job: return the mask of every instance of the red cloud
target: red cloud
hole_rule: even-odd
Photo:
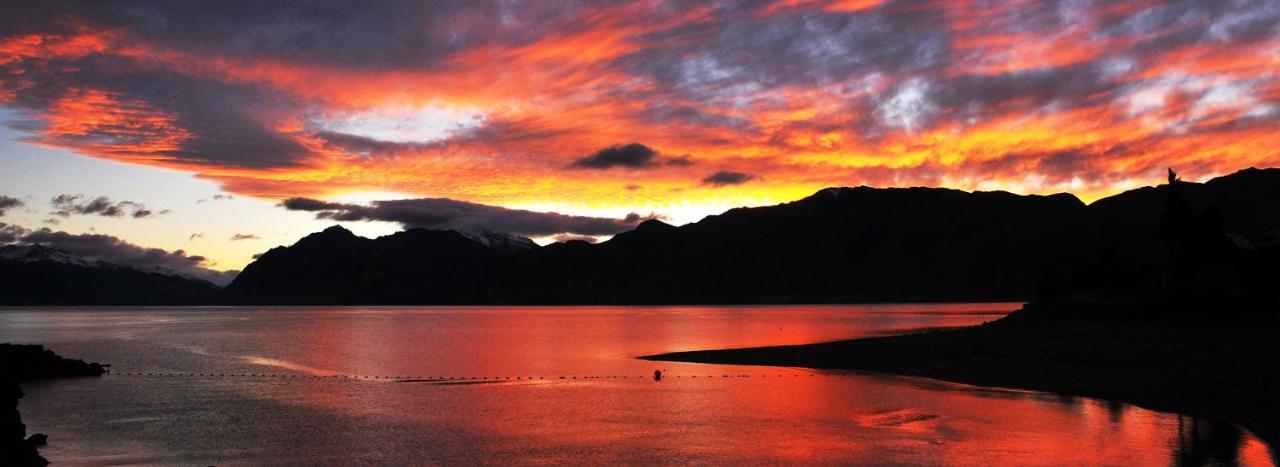
[[[1072,191],[1087,199],[1157,180],[1165,165],[1180,166],[1189,178],[1202,178],[1247,166],[1275,164],[1280,149],[1267,141],[1280,118],[1280,40],[1267,32],[1276,13],[1213,8],[1205,2],[1125,2],[1083,8],[1047,8],[1043,2],[814,1],[781,1],[745,12],[726,7],[680,11],[659,5],[586,6],[504,16],[500,6],[481,3],[428,12],[411,3],[371,12],[299,15],[288,9],[263,8],[244,26],[212,11],[199,22],[155,30],[117,14],[107,5],[29,23],[25,32],[0,38],[0,102],[21,112],[30,140],[94,156],[194,172],[243,195],[277,198],[377,189],[508,205],[555,204],[595,209],[686,203],[767,202],[799,197],[825,185],[935,185],[1030,192]],[[382,141],[367,134],[343,134],[324,127],[326,117],[428,106],[480,114],[480,127],[452,129],[439,141]],[[630,140],[699,161],[698,171],[678,164],[653,164],[636,181],[637,172],[572,170],[575,160]],[[712,168],[759,178],[718,188],[702,182]],[[229,32],[239,41],[211,40]]]

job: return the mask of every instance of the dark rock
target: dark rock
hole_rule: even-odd
[[[106,371],[99,363],[87,363],[83,361],[63,358],[39,345],[0,344],[0,465],[25,466],[43,466],[48,464],[47,460],[40,456],[35,447],[47,444],[47,436],[39,433],[27,437],[26,429],[17,410],[19,399],[24,395],[18,381],[63,377],[100,376]]]
[[[54,378],[89,376],[99,376],[105,373],[105,367],[98,363],[87,363],[82,360],[64,358],[47,349],[40,345],[22,345],[5,343],[0,345],[0,379],[19,381]]]

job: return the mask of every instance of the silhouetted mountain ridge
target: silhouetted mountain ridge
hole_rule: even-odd
[[[700,303],[1013,299],[1034,291],[1036,278],[1066,274],[1053,264],[1061,259],[1047,246],[1063,240],[1054,232],[1084,213],[1084,205],[1070,195],[1021,196],[1004,193],[967,193],[956,190],[929,188],[858,188],[827,188],[801,200],[767,207],[733,209],[678,228],[652,221],[596,246],[535,252],[517,256],[497,270],[489,293],[493,301],[519,303]],[[969,272],[978,269],[992,272],[976,280]],[[992,235],[1017,242],[999,247]]]
[[[1019,195],[1003,192],[969,192],[940,188],[830,188],[796,201],[767,207],[737,208],[679,227],[651,219],[600,244],[573,242],[515,249],[495,247],[473,235],[415,228],[377,239],[364,239],[336,226],[300,239],[294,246],[274,248],[248,267],[221,295],[227,303],[347,304],[456,304],[719,303],[1022,300],[1052,288],[1076,284],[1075,275],[1108,262],[1157,262],[1160,251],[1150,240],[1164,202],[1164,187],[1140,188],[1086,205],[1071,194]],[[1249,242],[1263,242],[1280,227],[1280,214],[1270,207],[1280,202],[1280,169],[1249,169],[1201,184],[1186,183],[1187,196],[1196,207],[1218,206],[1228,231]]]
[[[303,238],[292,246],[273,248],[243,270],[223,292],[222,300],[230,302],[297,304],[355,304],[370,303],[389,304],[434,303],[451,304],[476,302],[483,284],[484,274],[506,250],[482,244],[463,234],[450,230],[411,229],[375,239],[359,237],[337,225]]]
[[[41,245],[9,245],[0,247],[0,305],[188,305],[208,303],[219,290],[218,286],[206,281],[173,274],[142,270],[99,261],[90,261],[67,252]]]
[[[1224,232],[1244,237],[1252,242],[1276,242],[1275,234],[1280,231],[1280,211],[1275,203],[1280,199],[1280,168],[1257,169],[1250,168],[1202,183],[1183,182],[1183,194],[1194,210],[1202,210],[1212,207],[1221,213]],[[1139,188],[1096,201],[1090,207],[1103,223],[1116,230],[1140,229],[1149,231],[1155,228],[1161,211],[1150,206],[1161,206],[1168,194],[1168,184],[1159,186]]]

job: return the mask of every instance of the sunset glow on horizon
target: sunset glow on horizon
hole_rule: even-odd
[[[1035,194],[1069,192],[1087,202],[1134,187],[1157,184],[1171,165],[1190,180],[1202,180],[1252,166],[1276,166],[1280,152],[1274,136],[1280,117],[1280,5],[1273,1],[1193,2],[784,0],[680,4],[675,2],[379,3],[356,9],[342,4],[109,4],[63,2],[7,7],[0,25],[0,105],[15,140],[58,152],[193,175],[236,197],[258,201],[262,213],[293,197],[358,204],[400,198],[434,198],[512,209],[614,219],[633,214],[684,224],[735,206],[771,204],[799,199],[827,186],[929,186]],[[290,221],[279,236],[214,254],[226,268],[240,267],[256,252],[308,233],[316,224]],[[174,225],[162,239],[135,234],[133,241],[175,250],[193,229]]]

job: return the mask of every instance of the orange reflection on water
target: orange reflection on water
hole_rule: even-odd
[[[52,342],[54,350],[119,363],[117,370],[356,376],[360,378],[112,378],[60,381],[30,389],[21,409],[31,428],[58,434],[61,444],[48,452],[57,463],[123,458],[138,463],[463,463],[468,462],[603,463],[1069,465],[1194,463],[1272,465],[1267,445],[1237,427],[1110,402],[1033,392],[972,387],[918,379],[797,369],[640,361],[634,355],[678,349],[778,344],[839,339],[913,329],[975,324],[1002,315],[1017,304],[716,307],[306,308],[9,313],[0,314],[0,340]],[[442,384],[437,381],[400,382],[375,376],[447,377],[483,384]],[[660,382],[651,377],[655,368],[667,372]]]

